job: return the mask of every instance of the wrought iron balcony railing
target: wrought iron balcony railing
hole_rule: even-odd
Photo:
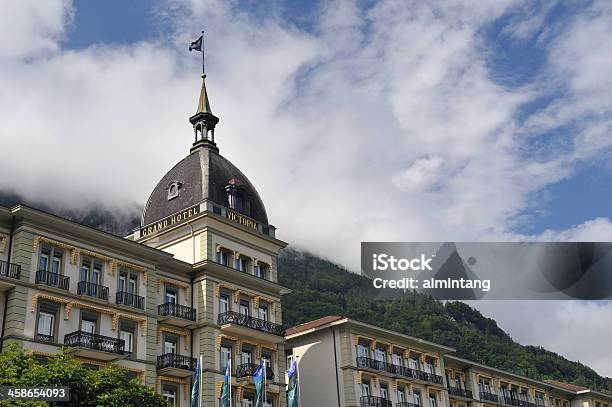
[[[190,371],[194,371],[197,363],[197,359],[188,356],[171,353],[167,353],[157,357],[157,368],[158,370],[166,368],[174,368],[186,370]]]
[[[108,287],[97,284],[92,283],[85,281],[80,281],[77,286],[77,293],[80,295],[85,295],[98,298],[104,300],[108,300],[109,291]]]
[[[49,272],[45,270],[40,270],[36,272],[35,281],[36,284],[45,284],[45,285],[62,289],[67,290],[69,289],[69,285],[70,277],[66,276],[56,273]]]
[[[163,316],[170,316],[174,317],[188,320],[192,321],[196,321],[196,310],[193,308],[178,304],[170,302],[169,303],[165,303],[158,306],[158,315]]]
[[[236,377],[239,378],[243,377],[252,376],[260,365],[258,364],[248,363],[246,364],[241,364],[236,367]],[[266,367],[266,380],[274,380],[274,372],[270,367]]]
[[[285,329],[282,325],[270,322],[262,319],[256,318],[233,311],[230,311],[219,314],[218,319],[218,325],[234,324],[246,327],[278,336],[284,336]]]
[[[94,334],[82,331],[77,331],[64,336],[64,345],[68,347],[82,347],[84,348],[122,355],[126,352],[124,352],[125,341],[117,338]]]
[[[357,357],[357,367],[362,368],[368,368],[380,371],[383,371],[408,378],[417,379],[438,384],[443,384],[443,378],[437,375],[406,367],[389,363],[385,361],[381,361],[365,357]]]
[[[40,333],[36,333],[35,337],[37,340],[49,342],[54,342],[54,336],[52,335],[48,335]]]
[[[414,403],[408,402],[398,402],[397,404],[396,402],[396,407],[420,407],[420,406]]]
[[[472,391],[467,389],[449,386],[448,391],[449,395],[452,395],[460,397],[469,398],[473,398],[473,394]]]
[[[381,397],[371,396],[362,396],[360,399],[360,403],[361,407],[393,407],[393,406],[391,401]]]
[[[20,279],[21,266],[16,264],[0,260],[0,276],[4,276],[9,277],[16,279]]]
[[[482,390],[479,394],[479,396],[480,400],[485,401],[489,401],[494,403],[498,403],[499,402],[499,398],[497,394],[492,393],[488,392],[482,392]]]
[[[145,299],[144,297],[123,291],[116,292],[116,304],[129,306],[140,309],[144,309]]]

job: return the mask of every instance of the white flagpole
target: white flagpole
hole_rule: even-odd
[[[201,407],[202,403],[201,404],[202,398],[202,383],[203,379],[202,375],[203,353],[200,353],[199,360],[200,371],[199,372],[199,406]]]
[[[267,385],[267,381],[266,374],[267,376],[266,367],[267,369],[266,363],[264,358],[263,363],[263,396],[264,404],[267,404],[267,391],[266,387]]]
[[[231,355],[228,362],[229,366],[228,383],[229,399],[229,403],[230,407],[232,406],[232,368]]]

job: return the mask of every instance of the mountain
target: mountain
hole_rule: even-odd
[[[281,253],[278,263],[279,282],[294,291],[283,298],[284,322],[290,326],[328,315],[341,315],[455,348],[458,356],[498,368],[537,379],[554,379],[608,392],[612,392],[612,379],[599,376],[595,371],[583,364],[571,361],[542,347],[524,346],[517,343],[491,319],[485,317],[475,309],[461,302],[441,302],[421,294],[408,294],[389,299],[381,299],[371,285],[371,281],[332,262],[308,253],[285,248]],[[52,208],[40,202],[28,202],[27,204],[68,219],[121,236],[129,234],[133,228],[139,225],[139,209],[137,205],[122,214],[118,214],[110,209],[101,207],[92,207],[77,211]],[[0,193],[0,206],[11,206],[24,201],[18,194]]]

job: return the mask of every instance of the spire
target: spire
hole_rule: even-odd
[[[205,83],[205,79],[206,75],[202,73],[202,84],[199,99],[198,106],[196,114],[199,113],[208,113],[212,114],[212,113],[208,96]]]
[[[202,52],[202,84],[200,92],[197,110],[195,114],[188,119],[194,128],[195,141],[192,150],[200,146],[211,146],[216,149],[217,148],[214,139],[214,133],[215,127],[219,120],[219,118],[213,115],[210,106],[208,95],[205,84],[205,80],[206,76],[204,66],[204,50],[203,37],[204,33],[202,30],[202,35],[197,40],[192,42],[189,48],[190,51],[194,50]]]

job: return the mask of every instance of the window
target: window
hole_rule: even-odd
[[[165,302],[168,303],[176,304],[177,302],[178,297],[176,288],[167,286],[169,287],[166,287],[165,296]]]
[[[177,388],[173,386],[165,385],[163,385],[162,394],[163,398],[171,405],[176,406],[177,404]]]
[[[252,363],[252,352],[250,348],[244,347],[243,348],[241,354],[241,364],[248,364]]]
[[[271,355],[268,353],[263,353],[261,359],[263,362],[265,366],[266,370],[266,371],[271,370]]]
[[[170,336],[166,336],[164,340],[164,354],[168,354],[170,353],[175,354],[177,349],[177,343],[178,341],[176,337]]]
[[[131,273],[125,270],[121,270],[119,273],[118,287],[117,290],[120,294],[121,298],[118,298],[118,303],[134,307],[138,306],[136,299],[137,291],[137,276],[135,273]]]
[[[357,347],[357,355],[358,357],[367,358],[369,357],[369,349],[366,345],[362,344],[358,344]]]
[[[96,333],[97,325],[97,316],[87,313],[82,313],[81,326],[81,331],[86,332],[91,334],[95,334]]]
[[[53,273],[60,274],[62,270],[62,265],[63,251],[52,247],[44,246],[41,250],[39,261],[39,270]]]
[[[93,260],[90,258],[84,257],[81,264],[80,277],[80,281],[88,282],[95,285],[101,284],[102,272],[102,263],[97,260]]]
[[[220,314],[225,313],[230,311],[229,304],[229,299],[228,295],[224,294],[221,294],[219,298],[219,312]]]
[[[381,383],[380,392],[380,397],[386,400],[388,400],[389,396],[388,392],[388,388],[386,384]]]
[[[264,263],[260,262],[255,265],[254,269],[254,273],[257,277],[261,278],[265,278],[267,277],[268,265]]]
[[[404,388],[398,388],[397,394],[398,400],[398,402],[403,403],[407,402],[405,390]]]
[[[375,360],[379,361],[384,362],[386,357],[384,349],[378,348],[376,348],[374,352],[374,354]]]
[[[414,391],[413,394],[414,400],[414,404],[418,406],[422,406],[422,400],[420,391]]]
[[[37,321],[36,335],[36,339],[44,341],[54,341],[56,326],[56,315],[59,307],[55,304],[44,303],[43,301],[39,306]]]
[[[231,359],[231,349],[229,346],[225,345],[221,347],[220,352],[220,364],[221,370],[224,370],[228,364],[230,359]]]
[[[413,369],[414,370],[419,370],[419,364],[418,359],[414,356],[410,356],[409,361],[408,359],[409,364],[409,368]]]
[[[240,271],[245,272],[248,270],[248,264],[249,262],[247,257],[243,256],[239,256],[235,261],[235,268]]]
[[[217,253],[217,263],[230,267],[230,259],[231,255],[230,255],[229,251],[228,251],[224,249],[220,249]]]
[[[178,181],[174,180],[176,181],[171,181],[168,186],[167,200],[171,200],[179,196],[181,187],[182,187],[182,183]]]
[[[480,392],[487,393],[491,393],[491,391],[489,379],[483,378],[482,377],[479,381],[479,388]]]
[[[434,366],[431,361],[426,361],[423,366],[423,368],[424,372],[432,374],[435,374],[435,370]]]
[[[130,357],[135,351],[135,335],[136,327],[134,323],[127,321],[120,321],[119,339],[124,340],[124,350]]]
[[[240,301],[239,310],[240,314],[247,316],[251,315],[250,314],[250,303],[246,300],[241,299]]]
[[[392,356],[392,362],[393,364],[398,366],[402,366],[402,356],[399,354],[393,353]]]
[[[362,396],[367,397],[371,395],[370,386],[370,385],[369,381],[363,381],[361,384],[361,388]]]
[[[268,307],[265,305],[261,305],[260,303],[259,308],[258,318],[265,321],[268,321]]]
[[[437,401],[435,395],[435,394],[430,393],[429,396],[429,403],[430,407],[437,407]]]
[[[535,395],[535,400],[537,405],[543,407],[544,407],[545,404],[544,399],[544,394],[536,392]]]

